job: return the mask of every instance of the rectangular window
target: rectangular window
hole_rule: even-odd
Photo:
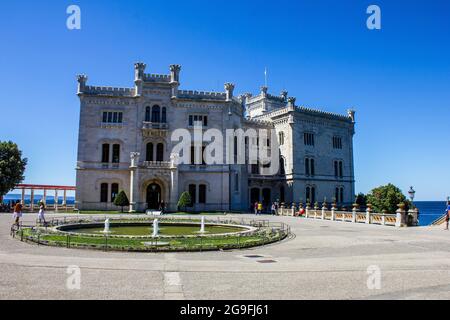
[[[202,184],[200,184],[199,187],[199,203],[205,204],[206,202],[206,185]]]
[[[334,173],[335,177],[338,177],[338,161],[334,161]]]
[[[305,173],[306,175],[310,175],[310,163],[309,158],[306,158],[305,161]]]
[[[310,159],[310,173],[313,177],[315,174],[315,163],[314,159]]]
[[[342,179],[343,175],[343,163],[341,160],[339,163],[339,175]]]
[[[304,135],[304,144],[308,146],[313,146],[315,145],[314,140],[314,135],[313,133],[309,133],[305,132]]]
[[[105,111],[102,114],[102,122],[105,123],[123,123],[123,112],[119,112]]]
[[[342,138],[340,137],[334,136],[333,139],[333,148],[336,149],[342,149]]]
[[[204,126],[204,127],[208,126],[208,119],[206,115],[189,115],[189,120],[188,125],[191,126],[197,125]]]
[[[237,173],[235,173],[235,192],[238,192],[239,190],[239,174]]]
[[[108,163],[109,161],[109,146],[110,148],[109,144],[103,144],[102,147],[102,162],[104,163]]]
[[[113,145],[113,149],[112,162],[115,163],[119,163],[120,161],[120,146],[119,144],[115,144]]]

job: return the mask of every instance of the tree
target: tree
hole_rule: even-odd
[[[123,214],[123,210],[124,206],[128,206],[130,204],[127,196],[125,192],[126,191],[121,190],[115,198],[114,200],[114,204],[121,207],[121,211]]]
[[[400,203],[404,203],[408,208],[409,202],[405,196],[399,188],[392,184],[387,184],[389,185],[379,187],[372,190],[367,196],[367,203],[371,203],[375,212],[383,212],[383,209],[389,213],[395,213]]]
[[[4,142],[0,141],[0,199],[10,191],[14,189],[17,184],[21,183],[24,179],[24,174],[26,166],[28,161],[26,158],[22,158],[22,152],[18,148],[16,144],[10,141],[8,142]]]
[[[359,205],[359,207],[366,207],[367,201],[367,196],[364,194],[362,193],[360,193],[356,196],[355,203]]]
[[[182,193],[179,199],[178,204],[177,203],[178,208],[183,208],[185,211],[185,208],[191,204],[191,195],[189,194],[190,193],[186,191]]]

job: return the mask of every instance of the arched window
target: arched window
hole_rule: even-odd
[[[284,132],[279,132],[279,145],[284,145]]]
[[[314,159],[310,159],[310,173],[313,177],[315,174],[315,161]]]
[[[310,175],[310,160],[309,158],[305,158],[305,175]]]
[[[146,148],[146,161],[153,161],[153,143],[149,142],[151,143],[147,143]]]
[[[151,107],[149,106],[147,106],[145,110],[145,120],[146,122],[150,122],[151,118]]]
[[[311,203],[311,188],[308,186],[307,188],[306,186],[306,190],[305,195],[307,203]]]
[[[102,162],[104,163],[108,163],[109,161],[109,148],[110,148],[109,144],[103,144],[102,147]]]
[[[162,162],[163,160],[164,162],[164,145],[162,143],[158,143],[160,144],[157,144],[156,157],[156,161]]]
[[[119,184],[115,183],[114,182],[111,186],[111,202],[115,202],[114,201],[119,191]]]
[[[106,183],[102,183],[100,187],[100,202],[104,203],[108,202],[108,184]]]
[[[167,121],[167,116],[166,107],[163,107],[162,110],[161,122],[164,123],[168,122]]]
[[[189,189],[188,191],[190,195],[191,199],[191,203],[190,203],[189,207],[193,207],[196,202],[196,185],[194,184],[190,184],[188,188]]]
[[[120,144],[113,144],[112,162],[113,163],[119,163],[120,161]]]
[[[285,162],[283,157],[280,157],[280,163],[279,161],[280,169],[280,175],[285,175]]]
[[[340,203],[343,203],[344,201],[344,189],[342,186],[340,189]]]
[[[339,177],[341,177],[342,179],[343,175],[343,162],[341,161],[339,161]]]
[[[154,105],[152,108],[152,117],[151,122],[155,123],[159,123],[160,121],[160,107],[158,105]]]
[[[206,185],[204,184],[200,184],[199,187],[199,203],[205,204],[206,202]]]

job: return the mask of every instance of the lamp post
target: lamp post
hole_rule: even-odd
[[[414,208],[414,204],[413,202],[415,195],[416,191],[414,190],[412,186],[411,186],[409,191],[408,192],[411,202],[412,206],[412,210]]]

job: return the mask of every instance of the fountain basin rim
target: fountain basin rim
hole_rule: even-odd
[[[110,233],[101,233],[97,234],[89,233],[81,233],[68,231],[75,229],[94,228],[103,227],[105,223],[97,222],[88,222],[84,223],[74,223],[57,226],[50,228],[51,232],[76,236],[99,237],[103,237],[107,236],[113,238],[118,238],[147,239],[153,237],[150,233],[147,235],[117,235]],[[233,227],[242,229],[243,231],[222,233],[201,233],[181,235],[158,235],[158,238],[189,238],[208,237],[221,236],[244,235],[250,234],[258,230],[258,228],[252,226],[237,224],[215,223],[205,223],[205,226]],[[117,223],[111,222],[111,228],[122,226],[149,226],[153,225],[153,222],[121,222]],[[200,222],[173,222],[165,221],[163,222],[159,221],[160,226],[169,225],[174,225],[181,226],[186,225],[190,226],[194,225],[200,227]],[[70,229],[68,230],[62,230],[64,229]]]

